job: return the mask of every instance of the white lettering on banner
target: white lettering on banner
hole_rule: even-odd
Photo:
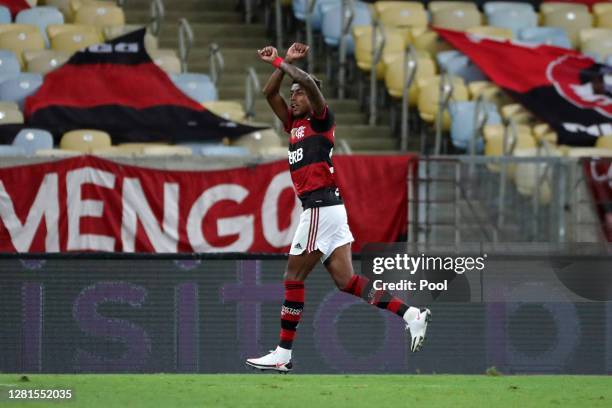
[[[163,224],[161,230],[144,193],[140,181],[135,178],[125,178],[123,182],[122,197],[122,225],[121,230],[122,248],[124,252],[135,252],[135,240],[137,229],[137,223],[139,219],[155,252],[177,253],[178,233],[178,217],[179,185],[175,183],[164,183],[163,216]]]
[[[109,54],[114,52],[121,53],[138,53],[139,49],[138,43],[128,43],[123,42],[113,45],[108,43],[92,45],[87,48],[88,51],[94,53],[104,53]]]
[[[187,233],[190,244],[195,252],[209,252],[213,251],[226,252],[238,252],[247,251],[254,241],[254,215],[246,215],[217,219],[218,236],[238,235],[238,239],[233,243],[224,247],[216,247],[211,245],[204,236],[202,229],[202,222],[209,209],[216,203],[224,200],[228,200],[240,203],[247,197],[249,192],[244,187],[234,184],[220,184],[205,191],[195,202],[190,210],[187,222]]]
[[[16,214],[11,198],[6,190],[1,180],[0,183],[0,218],[8,231],[13,245],[17,252],[28,252],[32,242],[44,215],[46,228],[45,247],[46,252],[59,252],[59,236],[58,232],[59,214],[58,177],[57,173],[51,173],[45,175],[32,205],[29,211],[24,224],[22,224]]]
[[[293,185],[288,170],[276,175],[271,181],[263,200],[262,209],[262,226],[265,239],[273,246],[277,248],[281,248],[291,244],[293,233],[297,228],[301,211],[300,203],[296,198],[295,205],[291,214],[291,223],[289,227],[281,231],[278,224],[278,201],[282,192],[289,187],[293,192]]]
[[[582,125],[577,123],[566,123],[568,122],[562,124],[566,131],[574,133],[580,132],[584,132],[590,135],[595,136],[601,136],[609,134],[612,134],[612,123],[604,123],[587,126]]]
[[[115,175],[108,172],[90,167],[85,167],[80,169],[69,171],[66,176],[68,216],[68,233],[67,250],[96,250],[114,252],[115,237],[95,234],[80,234],[80,219],[83,217],[101,217],[103,213],[103,202],[99,200],[82,200],[82,184],[92,184],[106,188],[113,188],[115,183]]]

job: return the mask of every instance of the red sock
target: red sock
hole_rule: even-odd
[[[304,304],[304,298],[305,290],[303,281],[293,281],[288,280],[284,281],[285,289],[285,299],[281,311],[281,322],[280,341],[279,346],[286,349],[291,349],[292,345],[301,316]]]
[[[355,296],[360,297],[367,302],[380,308],[388,310],[402,317],[408,309],[408,307],[403,301],[398,298],[393,296],[388,292],[384,290],[378,290],[374,289],[372,281],[361,275],[354,275],[347,286],[342,290]]]

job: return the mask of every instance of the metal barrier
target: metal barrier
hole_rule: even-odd
[[[315,5],[316,4],[315,0],[308,0],[306,10],[305,20],[306,30],[306,43],[310,46],[310,50],[307,55],[307,71],[313,74],[314,70],[314,53],[315,53],[313,36],[312,19],[313,14]]]
[[[400,147],[402,151],[408,151],[408,145],[409,114],[409,91],[414,81],[418,65],[416,53],[413,46],[411,45],[405,50],[404,61],[404,82],[402,96],[401,125],[401,134]]]
[[[178,34],[179,50],[179,54],[181,65],[181,72],[188,72],[188,59],[190,51],[193,46],[194,40],[194,35],[191,26],[186,18],[181,18],[179,21]]]
[[[150,4],[150,11],[151,17],[150,26],[151,32],[155,37],[159,37],[160,31],[161,33],[162,24],[165,18],[165,8],[162,0],[152,0]]]
[[[445,73],[440,76],[439,97],[439,105],[435,120],[435,140],[434,155],[441,155],[442,137],[444,118],[444,114],[449,104],[453,91],[452,81],[446,73]]]
[[[219,82],[223,72],[224,68],[224,59],[219,47],[217,43],[212,43],[209,47],[209,63],[210,75],[211,79],[215,86],[217,86]]]
[[[250,119],[254,118],[256,114],[255,109],[255,103],[256,99],[255,95],[261,91],[261,86],[256,72],[253,67],[247,67],[247,75],[245,81],[245,100],[244,107],[246,114],[246,118]]]
[[[386,41],[386,37],[384,31],[381,27],[381,25],[378,20],[373,19],[372,24],[372,48],[370,78],[370,96],[369,119],[369,126],[375,126],[377,121],[377,95],[378,91],[377,76],[377,70],[376,68],[382,57],[383,51]],[[380,41],[377,40],[380,36]]]
[[[342,9],[341,10],[341,35],[339,43],[339,58],[338,81],[338,98],[342,100],[345,96],[347,57],[347,40],[346,38],[350,31],[355,12],[354,11],[354,0],[342,0],[341,5]]]
[[[409,242],[456,244],[468,242],[604,242],[600,223],[587,190],[580,160],[560,157],[525,157],[456,156],[423,158],[408,175]]]
[[[276,48],[280,50],[283,46],[283,35],[282,12],[282,7],[281,0],[275,0],[275,19],[276,33],[275,31],[276,37]]]

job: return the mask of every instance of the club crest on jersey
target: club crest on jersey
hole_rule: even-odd
[[[297,128],[293,128],[291,131],[291,136],[297,139],[300,139],[304,137],[305,131],[305,126],[301,126]]]

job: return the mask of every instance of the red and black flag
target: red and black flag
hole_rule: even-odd
[[[13,18],[14,19],[19,12],[23,10],[31,8],[30,4],[25,0],[0,0],[0,6],[4,6],[7,7],[10,11]]]
[[[501,87],[542,121],[546,122],[557,132],[559,144],[583,146],[592,146],[599,136],[612,134],[612,67],[597,63],[592,59],[576,51],[545,45],[530,45],[506,40],[486,39],[479,36],[448,30],[436,29],[442,38],[467,56],[494,82]]]
[[[232,138],[261,129],[229,121],[210,112],[197,102],[191,99],[176,87],[166,73],[156,66],[144,48],[144,28],[105,43],[89,47],[74,54],[65,65],[46,75],[43,84],[36,93],[26,100],[25,108],[26,124],[30,127],[49,129],[57,138],[67,131],[78,129],[100,129],[112,135],[114,143],[148,141],[191,142],[220,140],[225,137]]]

